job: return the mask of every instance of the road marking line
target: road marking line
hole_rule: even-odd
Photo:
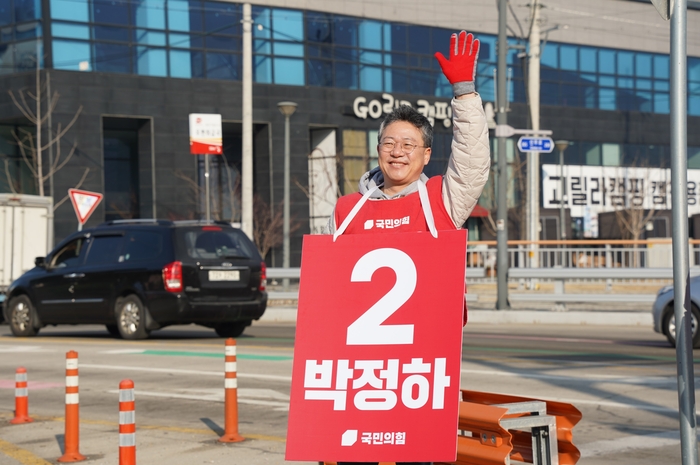
[[[144,425],[138,424],[136,430],[150,430],[191,434],[214,435],[219,436],[220,434],[210,429],[191,428],[167,426],[155,425]],[[258,434],[250,434],[242,433],[245,438],[286,443],[286,438],[274,436]],[[86,419],[81,417],[79,423],[92,425],[107,426],[118,428],[118,422],[111,421]],[[36,421],[46,421],[65,422],[65,417],[55,417],[31,415]],[[25,465],[53,465],[49,462],[40,462],[32,463],[30,462]],[[11,413],[0,413],[0,417],[10,418],[15,415]]]
[[[224,394],[222,389],[220,394],[209,394],[201,395],[160,392],[140,391],[136,390],[134,394],[138,397],[142,396],[151,397],[170,398],[202,401],[219,402],[224,402]],[[280,411],[289,411],[289,402],[281,402],[258,400],[247,398],[239,397],[238,402],[242,404],[257,405],[272,407],[274,407],[273,410]],[[108,393],[118,393],[117,389],[108,391]]]
[[[599,382],[643,385],[674,384],[677,382],[676,377],[659,377],[622,376],[614,375],[590,374],[579,375],[575,377],[562,375],[555,375],[537,374],[522,372],[512,372],[488,370],[480,370],[462,369],[461,372],[465,374],[473,374],[499,376],[504,376],[535,379],[561,380]]]
[[[22,449],[9,442],[0,439],[0,453],[18,461],[21,465],[52,465],[51,463],[43,459],[24,449]]]
[[[63,387],[66,385],[62,383],[42,382],[32,381],[28,381],[28,388],[31,390],[49,389],[52,388]],[[0,389],[15,389],[16,380],[0,380]]]
[[[222,371],[211,371],[191,370],[181,369],[159,368],[128,366],[115,366],[95,364],[87,364],[81,363],[80,368],[115,370],[135,371],[154,372],[173,374],[186,374],[223,377],[225,373]],[[244,378],[268,380],[287,382],[291,382],[291,376],[268,375],[241,373],[237,373],[237,378]]]
[[[601,440],[592,442],[579,447],[581,454],[581,458],[599,456],[614,453],[624,453],[632,450],[656,448],[670,446],[678,446],[680,443],[680,435],[678,431],[665,431],[646,435],[638,435],[630,436],[609,440]]]
[[[0,353],[28,352],[51,352],[47,349],[43,349],[39,346],[34,346],[12,345],[7,346],[3,345],[0,345]]]

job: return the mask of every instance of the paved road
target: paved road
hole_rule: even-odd
[[[111,338],[98,326],[45,328],[37,338],[14,339],[6,326],[0,326],[0,465],[53,463],[62,454],[64,359],[67,350],[79,351],[80,369],[81,451],[94,464],[117,464],[117,390],[120,379],[131,378],[136,382],[138,463],[168,463],[173,465],[203,463],[252,464],[283,463],[294,332],[292,323],[253,325],[239,341],[240,431],[248,440],[240,444],[222,445],[215,442],[223,427],[223,395],[221,374],[223,370],[223,340],[207,329],[195,326],[174,327],[152,333],[152,338],[138,343]],[[465,331],[462,382],[464,388],[571,402],[583,412],[583,419],[574,431],[574,442],[582,450],[582,464],[641,464],[680,463],[675,376],[675,352],[662,337],[645,327],[605,326],[504,325],[470,324]],[[30,414],[38,420],[33,424],[8,426],[13,410],[13,372],[18,365],[28,368],[30,383]]]

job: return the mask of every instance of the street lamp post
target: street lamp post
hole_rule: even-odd
[[[297,104],[294,102],[285,101],[277,104],[280,111],[285,116],[285,141],[284,164],[284,194],[283,217],[283,268],[290,268],[290,175],[290,118],[296,110]],[[289,278],[284,278],[283,283],[284,289],[286,292],[289,288]]]
[[[560,189],[561,193],[560,204],[560,240],[566,240],[565,214],[565,205],[566,199],[564,169],[564,151],[568,148],[569,142],[565,140],[557,140],[555,145],[559,152],[560,178]]]

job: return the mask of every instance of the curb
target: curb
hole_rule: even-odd
[[[530,310],[469,310],[468,319],[469,323],[487,324],[533,324],[611,326],[646,326],[651,328],[653,324],[651,312],[587,311],[562,311]],[[297,307],[268,307],[259,321],[264,323],[287,322],[296,322],[297,316]]]

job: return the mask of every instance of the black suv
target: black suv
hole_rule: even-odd
[[[37,257],[36,266],[11,284],[8,290],[4,314],[15,336],[35,336],[42,326],[61,324],[104,324],[110,333],[128,339],[142,339],[148,337],[150,331],[174,324],[194,323],[214,328],[221,337],[236,337],[242,334],[245,328],[263,315],[267,302],[265,264],[255,246],[242,231],[227,223],[177,222],[157,220],[124,220],[108,222],[94,228],[75,233],[63,241],[46,257]]]

